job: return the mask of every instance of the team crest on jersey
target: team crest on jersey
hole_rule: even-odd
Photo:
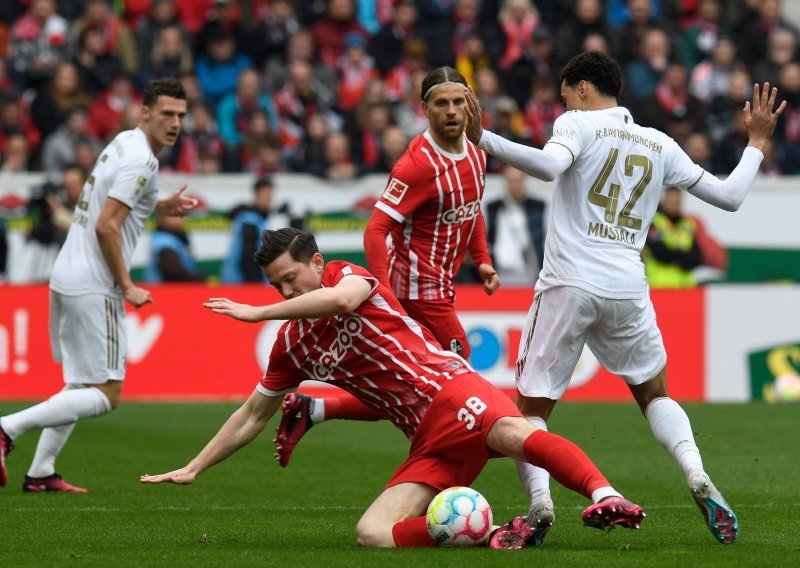
[[[147,177],[141,176],[137,179],[137,185],[140,185],[138,186],[143,187],[148,181]]]
[[[392,177],[389,182],[383,195],[386,200],[396,205],[399,205],[410,185],[404,183],[396,178]]]
[[[450,340],[450,351],[451,351],[457,354],[461,354],[463,348],[461,343],[458,339],[454,338]]]

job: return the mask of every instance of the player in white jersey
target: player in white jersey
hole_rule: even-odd
[[[184,215],[196,206],[196,200],[182,196],[185,185],[161,201],[157,195],[158,153],[165,147],[174,145],[187,110],[186,93],[180,82],[174,79],[161,79],[150,82],[145,89],[141,121],[136,129],[120,133],[102,152],[81,193],[67,238],[56,260],[50,282],[50,338],[54,359],[63,364],[64,389],[42,403],[19,412],[0,418],[0,487],[7,484],[6,457],[13,448],[12,441],[29,430],[43,428],[33,461],[23,483],[23,491],[30,492],[56,491],[85,493],[86,489],[66,483],[55,471],[55,460],[79,419],[98,416],[111,411],[120,404],[126,357],[126,337],[123,299],[136,308],[152,301],[149,291],[134,285],[128,269],[143,224],[154,211],[168,215]]]
[[[750,140],[738,166],[724,182],[694,164],[673,139],[657,130],[636,125],[629,111],[616,103],[623,83],[618,63],[597,51],[574,57],[562,70],[561,95],[569,112],[556,119],[552,137],[542,150],[516,144],[481,128],[481,109],[474,93],[468,93],[469,138],[484,150],[535,177],[548,181],[558,178],[550,209],[544,260],[518,354],[516,374],[520,410],[535,425],[543,429],[554,406],[565,391],[585,344],[608,370],[624,378],[657,439],[676,459],[713,535],[722,543],[732,543],[738,535],[738,519],[705,472],[687,415],[667,393],[666,354],[650,298],[640,254],[664,185],[677,186],[714,205],[733,212],[741,205],[758,171],[764,148],[786,103],[773,112],[778,90],[754,85],[753,103],[745,103],[744,114]],[[547,472],[524,463],[517,466],[532,501],[528,518],[542,540],[554,519]]]

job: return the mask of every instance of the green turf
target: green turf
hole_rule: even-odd
[[[558,405],[550,428],[581,444],[619,490],[645,507],[649,514],[640,531],[615,530],[608,533],[582,527],[578,516],[588,501],[557,486],[554,490],[558,518],[543,548],[509,552],[485,550],[363,550],[355,546],[353,526],[408,450],[403,436],[386,423],[329,423],[313,429],[299,447],[289,468],[282,470],[272,459],[271,429],[238,454],[204,474],[192,487],[140,486],[139,473],[157,473],[184,465],[203,445],[236,406],[128,404],[111,415],[79,424],[57,466],[69,481],[90,487],[90,495],[22,494],[19,486],[37,441],[35,432],[20,438],[8,463],[10,485],[0,491],[0,566],[284,566],[468,566],[538,564],[558,566],[783,566],[800,564],[800,537],[798,484],[800,405],[686,405],[709,472],[737,511],[742,528],[740,540],[732,546],[720,546],[710,535],[671,458],[656,443],[634,405]],[[487,497],[498,521],[524,512],[527,504],[511,460],[493,460],[473,486]],[[0,415],[25,406],[1,404]]]

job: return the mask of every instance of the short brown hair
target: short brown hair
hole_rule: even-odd
[[[143,104],[148,107],[153,107],[156,103],[159,96],[165,96],[183,100],[187,100],[187,94],[183,85],[178,79],[172,78],[160,78],[162,79],[151,80],[146,86],[144,93]]]
[[[276,230],[263,230],[261,248],[254,254],[254,260],[260,267],[266,267],[288,250],[293,260],[304,263],[309,263],[314,254],[319,252],[318,246],[312,233],[294,228],[284,228]]]

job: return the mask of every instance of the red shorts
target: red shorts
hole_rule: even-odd
[[[477,478],[489,458],[496,456],[486,445],[486,439],[491,428],[498,419],[507,416],[522,416],[513,401],[500,390],[475,372],[454,377],[436,396],[423,417],[411,442],[411,448],[407,459],[396,471],[386,487],[406,482],[424,483],[440,491],[456,485],[468,486]]]
[[[471,353],[471,349],[467,340],[465,331],[457,317],[453,301],[449,299],[433,300],[419,300],[399,299],[401,304],[409,316],[429,329],[442,347],[458,354],[468,360]]]

